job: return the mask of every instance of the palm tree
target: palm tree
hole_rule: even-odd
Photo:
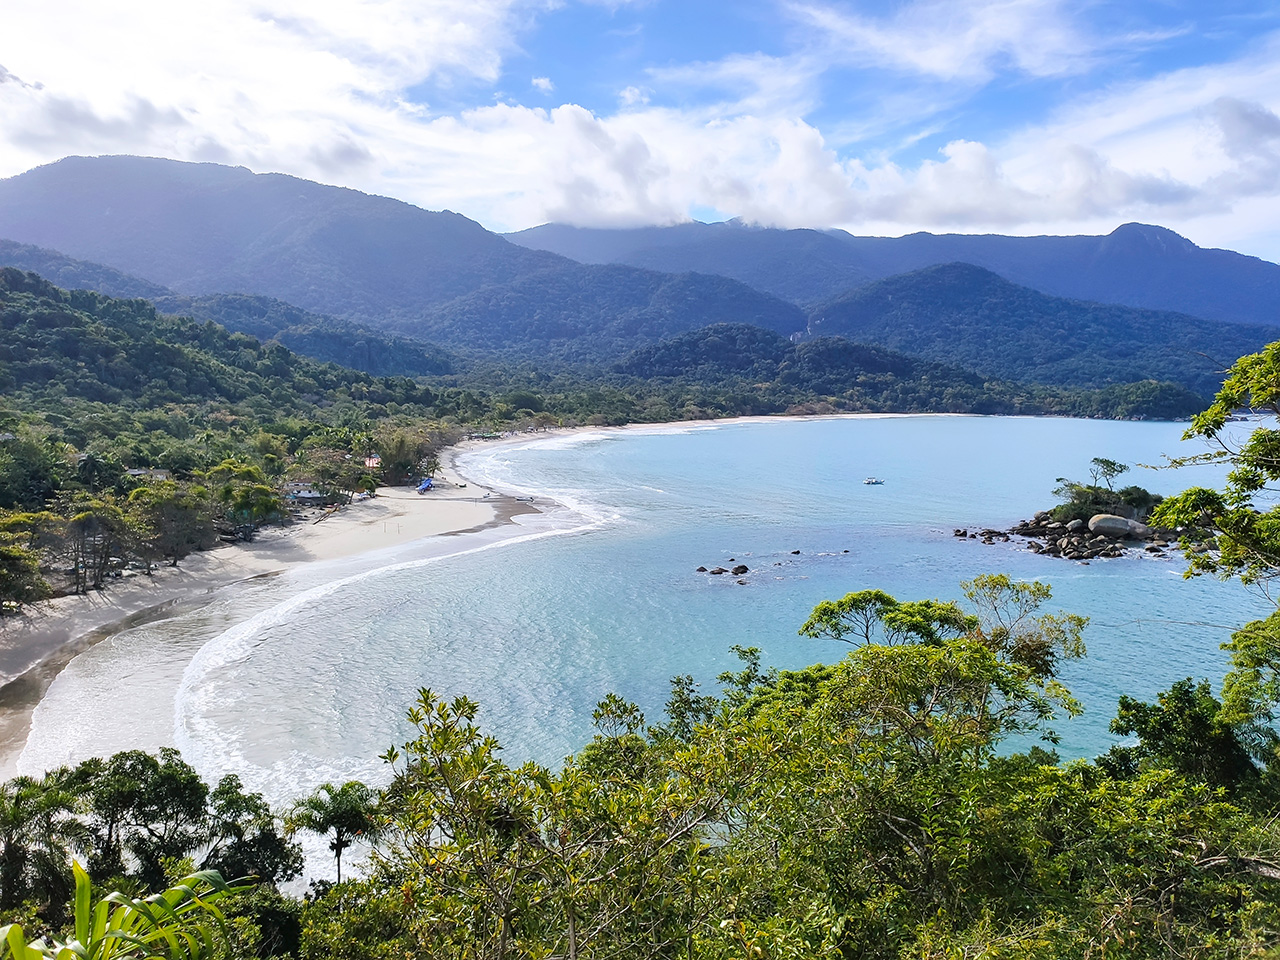
[[[296,803],[286,817],[286,828],[291,833],[301,829],[323,836],[333,835],[328,847],[334,852],[337,870],[337,882],[341,883],[341,854],[359,838],[369,842],[375,842],[383,830],[378,811],[378,794],[365,784],[354,780],[337,787],[330,783],[323,784],[308,797]]]
[[[9,909],[34,896],[51,905],[62,904],[71,893],[69,867],[71,846],[85,840],[85,827],[75,816],[77,796],[64,784],[66,769],[49,772],[41,781],[22,775],[0,785],[0,908]]]

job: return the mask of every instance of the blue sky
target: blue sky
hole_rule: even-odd
[[[840,227],[869,235],[913,232],[1100,233],[1129,220],[1162,223],[1199,242],[1280,260],[1280,12],[1280,5],[1255,1],[1072,3],[1049,0],[868,0],[685,0],[217,0],[197,5],[145,0],[19,0],[0,38],[0,176],[71,154],[131,153],[240,164],[259,171],[280,171],[464,213],[497,230],[519,229],[552,219],[586,225],[628,225],[735,216],[777,226]]]

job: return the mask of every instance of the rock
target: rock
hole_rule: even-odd
[[[1062,529],[1064,525],[1061,522],[1055,521],[1047,524],[1047,529],[1053,530],[1057,530]]]
[[[735,582],[740,585],[747,585],[748,581],[744,579],[739,579]]]
[[[727,562],[732,563],[736,562],[736,558],[729,558]]]
[[[1162,554],[1163,550],[1161,547],[1154,544],[1150,544],[1145,548],[1146,552],[1156,554]]]
[[[956,528],[953,532],[953,536],[958,537],[967,537],[968,531],[964,529]]]
[[[1151,533],[1150,529],[1147,525],[1135,520],[1129,520],[1130,530],[1130,536],[1135,539],[1146,539],[1150,537]]]
[[[725,574],[729,572],[726,568],[721,567],[717,567],[710,570],[709,573],[712,575],[721,575]]]
[[[848,548],[841,551],[844,554],[848,554],[849,552]]]
[[[740,576],[749,572],[749,569],[746,565],[740,564],[732,568],[731,574],[735,576]]]
[[[1122,517],[1110,514],[1097,514],[1089,520],[1088,527],[1090,532],[1114,539],[1128,538],[1131,534],[1130,521]]]
[[[790,552],[793,555],[798,555],[802,552],[799,550],[794,550]]]
[[[1072,520],[1066,524],[1066,529],[1072,533],[1076,533],[1085,529],[1086,525],[1082,519],[1077,518]]]
[[[699,566],[696,570],[696,572],[704,573],[708,572],[708,568],[704,566]]]

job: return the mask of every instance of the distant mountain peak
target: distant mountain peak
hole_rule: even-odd
[[[1124,242],[1129,247],[1144,245],[1154,248],[1162,252],[1188,252],[1200,249],[1195,243],[1166,227],[1136,222],[1129,222],[1119,226],[1107,236],[1107,240]]]

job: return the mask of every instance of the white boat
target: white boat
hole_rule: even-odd
[[[873,477],[867,477],[863,482],[868,485],[879,485],[884,484],[885,480]]]

